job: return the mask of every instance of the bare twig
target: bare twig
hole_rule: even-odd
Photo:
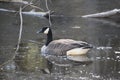
[[[33,0],[31,0],[27,5],[23,6],[22,10],[31,4]]]
[[[43,9],[34,5],[29,4],[29,6],[33,7],[34,8],[38,9],[42,11],[45,11]]]
[[[48,0],[45,0],[47,10],[49,11],[49,15],[48,13],[49,17],[49,25],[51,26],[52,25],[51,20],[50,13],[51,13],[49,8],[48,5]]]
[[[43,9],[32,4],[30,4],[34,1],[32,0],[28,3],[28,4],[23,7],[22,10],[28,6],[30,6],[34,8],[38,9],[42,11],[45,11]]]
[[[49,25],[51,26],[52,25],[51,20],[51,16],[50,18],[51,13],[50,15],[51,12],[48,13],[49,17]]]
[[[23,23],[22,10],[20,6],[20,13],[19,11],[20,19],[20,28],[18,41],[17,47],[15,52],[17,52],[19,48],[19,43],[20,45],[22,35]]]
[[[49,10],[48,5],[48,0],[45,0],[47,10]]]
[[[34,1],[32,0],[28,3],[28,4],[23,7],[22,10],[28,6],[30,6],[34,8],[38,9],[42,11],[45,11],[43,9],[32,4],[30,4]]]

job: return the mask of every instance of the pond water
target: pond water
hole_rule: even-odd
[[[93,1],[87,0],[49,0],[48,5],[49,9],[55,11],[55,13],[51,16],[52,26],[53,31],[54,39],[65,38],[71,38],[71,39],[87,41],[89,43],[95,46],[88,54],[88,56],[92,61],[93,62],[85,63],[80,63],[76,62],[72,64],[72,61],[70,61],[72,65],[66,66],[65,65],[65,64],[62,65],[50,63],[50,62],[39,55],[39,52],[41,47],[44,43],[45,39],[43,34],[36,34],[36,31],[45,26],[49,26],[49,22],[46,18],[42,18],[34,16],[23,15],[23,25],[22,40],[22,44],[20,45],[20,49],[15,59],[2,67],[1,66],[0,76],[0,80],[120,80],[120,30],[119,17],[117,16],[112,16],[109,18],[104,19],[88,18],[81,18],[82,15],[85,15],[99,12],[111,10],[116,8],[120,9],[120,3],[116,0],[91,0]],[[15,13],[5,12],[0,11],[0,65],[9,60],[14,56],[15,52],[15,48],[17,44],[19,32],[19,27],[20,23],[19,14]],[[12,3],[0,3],[0,8],[2,8],[14,10],[19,10],[19,8],[20,4]],[[35,2],[36,4],[45,10],[46,10],[44,0],[40,0]],[[32,8],[28,7],[25,10],[29,11]],[[50,70],[50,74],[48,70]]]

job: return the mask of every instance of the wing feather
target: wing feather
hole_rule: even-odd
[[[55,40],[50,43],[47,47],[46,49],[46,53],[50,54],[51,55],[61,56],[66,55],[66,52],[72,49],[77,48],[86,48],[84,47],[89,48],[89,44],[85,42],[81,41],[77,41],[70,39],[58,39],[60,40]]]

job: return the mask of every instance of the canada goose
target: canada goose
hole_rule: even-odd
[[[78,56],[86,54],[92,47],[91,45],[86,42],[81,41],[77,41],[70,39],[65,39],[53,40],[52,33],[52,31],[50,27],[44,27],[37,32],[38,33],[43,33],[47,35],[47,39],[45,45],[41,48],[41,52],[42,54],[46,54],[58,56],[66,56],[64,55],[69,56],[77,56],[80,55]]]

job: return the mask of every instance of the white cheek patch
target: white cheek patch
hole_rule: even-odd
[[[48,34],[49,30],[49,28],[47,28],[44,32],[44,34]]]

